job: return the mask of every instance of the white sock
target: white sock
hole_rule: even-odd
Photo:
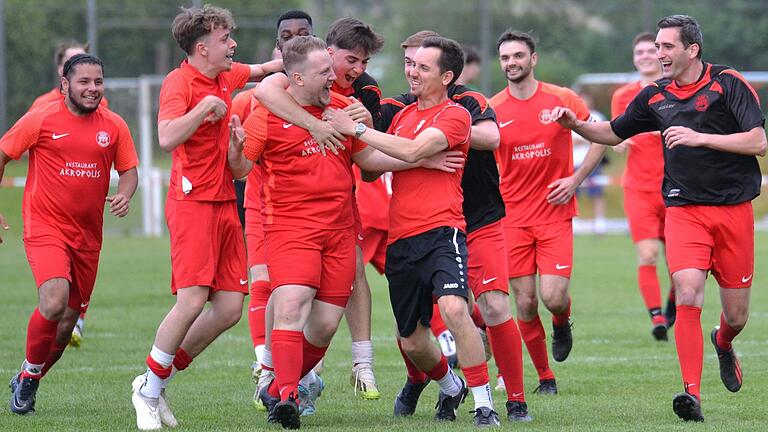
[[[155,399],[159,398],[161,392],[164,387],[164,379],[158,376],[148,368],[146,382],[139,391],[141,394],[147,398]],[[168,367],[173,364],[174,354],[168,354],[153,345],[149,356],[156,362],[163,367]]]
[[[274,369],[271,350],[265,346],[262,355],[261,364],[266,367],[270,369]]]
[[[373,364],[374,356],[374,352],[372,342],[371,340],[366,340],[364,341],[352,342],[351,346],[352,362],[353,366],[358,364],[363,363]]]
[[[162,388],[165,389],[169,383],[173,378],[179,371],[174,367],[172,365],[172,370],[170,375],[165,379],[163,381]]]
[[[82,318],[78,318],[76,324],[76,326],[80,327],[81,331],[85,330],[84,329],[84,319]]]
[[[263,344],[255,347],[254,349],[257,363],[262,364],[263,364],[263,360],[265,353],[266,348]]]
[[[493,405],[491,391],[489,383],[480,386],[470,387],[473,396],[475,407],[475,409],[482,407],[488,407],[492,409],[494,408]]]
[[[308,388],[312,385],[316,383],[318,377],[314,370],[311,370],[311,371],[301,378],[299,384],[306,388]]]
[[[43,367],[44,367],[45,363],[39,364],[32,364],[25,360],[23,364],[23,371],[27,374],[37,378],[38,380],[41,376]]]
[[[441,391],[446,394],[453,397],[457,395],[461,392],[462,388],[462,384],[460,378],[456,376],[452,369],[449,368],[445,376],[444,376],[437,381]]]

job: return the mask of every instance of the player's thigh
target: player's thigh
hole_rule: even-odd
[[[713,257],[714,240],[708,228],[707,216],[699,211],[701,206],[668,207],[665,223],[666,253],[670,274],[687,269],[696,269],[707,271],[712,267]]]
[[[643,240],[664,238],[664,223],[665,213],[663,200],[659,192],[652,192],[640,191],[632,189],[624,189],[624,210],[629,225],[632,241],[636,244]]]
[[[72,264],[72,281],[68,303],[69,308],[78,310],[83,313],[87,311],[94,288],[97,275],[100,255],[100,251],[80,251],[70,248],[69,251]]]
[[[536,240],[536,262],[538,269],[540,275],[551,275],[558,276],[569,279],[571,275],[573,263],[573,231],[571,218],[566,220],[559,221],[533,227]]]
[[[326,302],[342,308],[345,307],[352,291],[352,285],[355,278],[358,252],[354,237],[354,231],[350,228],[340,230],[329,230],[324,233],[323,246],[321,261],[321,278],[316,300]]]
[[[290,228],[274,227],[266,232],[265,241],[267,252],[267,265],[270,278],[270,283],[272,291],[283,285],[303,285],[312,287],[316,289],[320,287],[322,268],[322,255],[324,240],[324,233],[317,230],[303,230]]]
[[[714,244],[712,273],[721,288],[747,288],[752,286],[754,270],[754,217],[751,202],[731,206],[711,207],[712,219],[717,222],[713,230]]]
[[[312,303],[312,307],[305,326],[304,331],[307,338],[310,343],[317,346],[327,346],[337,329],[345,310],[344,308],[328,302],[315,299]]]
[[[214,291],[232,291],[248,295],[248,281],[246,252],[242,229],[235,201],[218,203],[217,227],[218,233],[215,239],[218,247],[216,271],[212,287]]]
[[[499,221],[472,232],[467,236],[468,260],[468,270],[469,284],[475,298],[480,298],[485,292],[494,291],[499,291],[504,294],[508,295],[508,274],[506,250],[506,243],[503,229]]]
[[[513,227],[503,226],[506,247],[508,275],[509,279],[536,274],[536,262],[535,239],[531,232],[530,227]]]
[[[171,265],[171,289],[174,294],[179,290],[187,287],[200,286],[212,287],[214,281],[218,259],[218,229],[216,225],[218,212],[215,203],[168,199],[166,203],[166,217],[170,239]]]
[[[385,273],[388,283],[390,301],[396,323],[398,334],[406,340],[416,331],[418,324],[428,329],[432,314],[432,296],[430,287],[421,280],[419,269],[421,256],[413,246],[421,246],[415,243],[421,242],[419,238],[405,238],[397,241],[387,247]]]

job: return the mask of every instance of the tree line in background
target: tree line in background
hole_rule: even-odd
[[[403,77],[401,41],[418,30],[431,29],[460,42],[482,48],[487,73],[486,90],[493,94],[506,84],[496,62],[495,41],[499,34],[509,27],[534,33],[538,40],[539,64],[536,71],[538,78],[563,85],[570,85],[577,76],[589,72],[624,72],[632,70],[630,47],[633,36],[641,31],[654,31],[658,18],[675,13],[686,13],[698,19],[704,30],[704,59],[727,64],[741,70],[768,70],[768,0],[731,0],[727,2],[712,0],[661,1],[649,0],[551,0],[547,2],[528,0],[476,0],[456,1],[434,0],[389,0],[385,2],[370,0],[219,0],[210,2],[232,10],[239,27],[233,34],[238,43],[236,58],[242,61],[266,61],[274,44],[276,19],[283,11],[296,8],[304,9],[314,17],[316,34],[323,38],[327,26],[338,16],[355,16],[368,22],[386,38],[385,49],[371,62],[369,71],[379,80],[384,96],[407,91]],[[55,41],[65,38],[87,39],[87,0],[0,0],[5,19],[7,91],[6,102],[8,127],[24,113],[35,97],[53,87],[56,83],[53,56]],[[191,5],[193,1],[121,0],[96,0],[98,53],[105,63],[105,75],[109,78],[167,73],[184,58],[170,35],[170,24],[180,5]]]

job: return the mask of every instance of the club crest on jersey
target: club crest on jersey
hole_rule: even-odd
[[[552,119],[551,110],[547,108],[543,109],[539,112],[538,117],[539,121],[544,125],[548,125],[548,124],[552,123]]]
[[[697,111],[702,112],[706,111],[710,103],[709,99],[706,95],[702,94],[704,95],[699,95],[696,99],[694,103],[694,106]]]
[[[421,120],[417,125],[414,130],[414,133],[418,132],[421,129],[425,122],[425,120]]]
[[[105,131],[101,131],[96,134],[96,142],[100,147],[105,148],[109,146],[111,141],[109,133]]]

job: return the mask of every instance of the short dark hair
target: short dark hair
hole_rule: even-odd
[[[632,43],[632,47],[634,48],[638,43],[643,42],[648,42],[655,43],[655,35],[649,32],[641,32],[635,36]]]
[[[701,58],[703,49],[703,37],[700,26],[696,20],[690,16],[677,14],[679,15],[672,15],[662,18],[657,24],[658,29],[677,27],[679,30],[680,38],[685,49],[695,43],[700,47],[696,58]]]
[[[422,42],[428,37],[436,36],[440,36],[438,33],[430,30],[422,30],[410,36],[403,41],[400,45],[403,49],[414,47],[421,47]]]
[[[474,47],[470,46],[463,46],[463,50],[465,58],[465,64],[478,63],[478,64],[482,62],[482,59],[478,51]]]
[[[329,27],[325,42],[329,46],[334,46],[340,49],[344,49],[354,51],[360,49],[364,51],[366,55],[372,55],[380,51],[384,44],[383,36],[373,31],[372,27],[364,22],[354,18],[341,18],[332,23]]]
[[[307,13],[301,10],[291,10],[284,13],[277,19],[276,27],[278,30],[282,21],[294,19],[305,19],[311,27],[313,24],[311,16]]]
[[[104,66],[102,60],[95,56],[91,54],[77,54],[73,56],[64,63],[62,76],[69,80],[75,71],[75,66],[81,64],[93,64],[97,65],[101,67],[103,72]]]
[[[281,51],[283,59],[284,67],[289,74],[293,72],[295,68],[306,60],[309,53],[318,50],[326,50],[327,46],[323,40],[314,36],[298,36],[285,43]]]
[[[172,26],[172,35],[179,45],[188,55],[193,53],[195,43],[201,38],[211,33],[211,31],[217,28],[221,28],[233,30],[236,26],[232,15],[229,10],[207,4],[202,7],[181,8],[181,12],[175,17]]]
[[[56,49],[54,55],[54,60],[56,67],[62,66],[64,62],[64,58],[67,50],[75,48],[82,49],[85,53],[89,52],[89,43],[82,43],[73,39],[69,39],[57,42]]]
[[[534,52],[535,54],[536,42],[532,35],[528,32],[524,32],[516,30],[512,30],[511,28],[505,31],[499,38],[497,42],[497,51],[503,43],[511,41],[516,41],[525,43],[528,47],[532,55]]]
[[[453,77],[448,86],[453,85],[460,76],[464,66],[464,54],[460,45],[456,41],[443,37],[437,36],[433,36],[425,39],[422,43],[421,48],[437,48],[442,51],[438,59],[438,65],[441,74],[449,71],[453,71]]]

